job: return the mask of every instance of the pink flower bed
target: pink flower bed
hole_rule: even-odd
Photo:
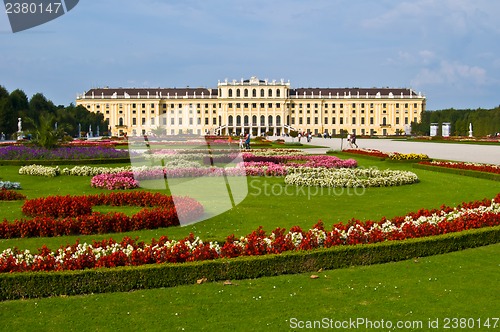
[[[91,180],[91,187],[96,188],[107,189],[111,190],[120,189],[133,189],[139,187],[139,183],[134,177],[132,172],[125,171],[117,173],[109,174],[101,174],[94,176]]]
[[[210,242],[203,241],[192,234],[186,238],[176,241],[163,236],[158,241],[153,239],[151,244],[135,241],[126,236],[120,243],[112,240],[95,241],[91,244],[77,242],[72,245],[63,246],[54,251],[44,246],[35,254],[14,248],[5,250],[0,254],[0,272],[48,271],[75,270],[104,267],[131,266],[169,262],[173,263],[257,255],[276,254],[288,251],[306,250],[343,245],[369,244],[384,241],[401,240],[463,231],[470,229],[500,225],[500,193],[494,199],[464,203],[454,208],[444,206],[439,210],[422,210],[389,220],[383,217],[379,222],[352,220],[348,224],[340,223],[333,225],[332,230],[326,230],[322,222],[317,223],[312,229],[305,231],[296,226],[287,231],[282,228],[277,228],[268,235],[261,227],[246,236],[239,238],[229,235],[224,243]]]

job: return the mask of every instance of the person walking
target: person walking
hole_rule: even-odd
[[[353,133],[351,136],[351,148],[353,144],[357,149],[358,147],[358,145],[356,143],[356,135]]]
[[[248,151],[250,148],[250,134],[249,132],[246,136],[245,143],[245,147]]]

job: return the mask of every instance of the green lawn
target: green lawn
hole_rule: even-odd
[[[466,251],[396,263],[320,272],[317,279],[310,279],[310,274],[290,275],[254,280],[235,281],[233,286],[215,283],[123,293],[0,302],[0,320],[4,331],[121,330],[232,330],[243,331],[266,330],[289,330],[292,316],[301,321],[328,319],[343,320],[363,317],[375,320],[419,320],[425,324],[439,317],[442,325],[445,317],[484,319],[498,316],[499,301],[496,292],[499,268],[500,244]],[[302,189],[284,185],[282,178],[248,178],[249,194],[241,204],[225,213],[191,226],[92,236],[0,240],[0,251],[10,247],[35,250],[44,244],[53,249],[79,239],[83,241],[113,237],[119,239],[126,235],[147,241],[165,235],[174,238],[186,237],[191,231],[205,240],[223,240],[228,234],[246,235],[261,225],[269,232],[278,227],[290,228],[295,225],[308,229],[321,219],[327,227],[339,221],[348,222],[351,218],[379,220],[383,215],[389,218],[423,208],[439,208],[442,204],[454,206],[462,202],[493,197],[500,192],[500,182],[416,169],[408,163],[394,163],[358,157],[360,167],[371,167],[411,170],[419,176],[420,182],[416,184],[389,188],[369,188],[363,191],[348,190]],[[22,192],[30,198],[52,195],[79,195],[106,192],[102,190],[90,188],[90,178],[63,176],[48,178],[17,175],[17,166],[2,166],[0,176],[2,180],[22,182]],[[0,216],[9,220],[22,217],[20,210],[22,202],[0,202]],[[136,212],[136,208],[118,209],[130,214]],[[205,203],[210,210],[211,198],[208,194]],[[110,211],[109,207],[98,207],[99,211]],[[424,324],[424,328],[413,330],[429,330]]]
[[[225,285],[221,282],[162,289],[147,290],[125,293],[98,294],[82,296],[0,302],[0,320],[4,331],[217,331],[287,331],[300,321],[328,320],[345,321],[364,318],[373,321],[390,321],[394,324],[400,321],[415,325],[416,329],[399,329],[403,331],[429,331],[428,322],[439,320],[440,328],[432,331],[455,330],[443,328],[446,318],[472,318],[475,324],[497,317],[500,304],[497,290],[500,259],[500,244],[442,255],[386,264],[318,272],[319,279],[310,279],[311,274],[288,275],[250,280],[233,281],[233,285]],[[498,330],[500,322],[496,321],[496,329],[476,328],[468,331]],[[358,330],[365,331],[364,325],[360,325]]]

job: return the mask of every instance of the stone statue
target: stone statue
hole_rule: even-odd
[[[18,118],[18,132],[22,132],[22,119],[20,118]]]

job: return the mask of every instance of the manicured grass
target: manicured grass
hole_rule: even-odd
[[[357,267],[314,273],[320,278],[310,279],[311,274],[288,275],[250,280],[233,281],[231,285],[225,285],[221,282],[124,293],[99,294],[95,295],[0,302],[0,319],[4,331],[93,331],[97,330],[116,331],[182,331],[289,331],[296,320],[307,321],[330,319],[337,321],[364,318],[373,321],[391,321],[394,325],[398,321],[423,325],[403,331],[444,331],[444,323],[446,318],[472,318],[476,324],[490,318],[490,325],[495,322],[491,319],[498,316],[499,299],[496,293],[500,252],[500,244],[447,254],[379,265]],[[430,329],[428,323],[439,319],[440,329]],[[358,330],[367,330],[361,325]]]

